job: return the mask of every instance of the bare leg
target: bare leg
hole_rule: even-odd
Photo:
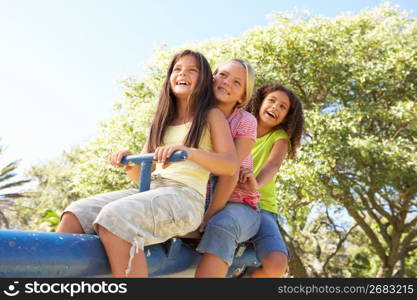
[[[138,250],[133,259],[131,264],[131,268],[130,272],[126,276],[126,271],[128,267],[130,251],[132,244],[120,238],[109,231],[103,227],[99,225],[99,235],[102,242],[105,248],[112,272],[113,277],[148,277],[148,271],[146,258],[143,250]]]
[[[61,233],[84,233],[84,231],[78,219],[73,213],[69,212],[65,212],[57,228],[56,232]]]
[[[278,278],[283,276],[287,269],[288,264],[288,260],[287,256],[283,253],[279,251],[275,251],[266,255],[262,262],[262,266],[253,272],[252,277],[264,278],[269,277]]]
[[[204,253],[197,267],[195,275],[196,278],[204,278],[225,277],[226,275],[228,270],[228,266],[226,262],[222,259],[210,253]]]

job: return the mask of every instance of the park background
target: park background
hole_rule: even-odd
[[[192,48],[205,54],[212,66],[231,57],[245,58],[255,67],[258,86],[268,82],[279,82],[293,89],[303,101],[306,118],[306,131],[297,160],[285,162],[277,181],[279,208],[283,234],[292,253],[289,276],[300,277],[416,277],[417,247],[417,160],[416,156],[417,104],[417,24],[413,1],[386,3],[379,1],[354,1],[339,5],[332,1],[260,1],[253,3],[238,1],[183,2],[161,1],[30,1],[0,1],[0,104],[1,171],[0,176],[0,228],[53,231],[63,208],[76,199],[129,186],[123,173],[110,167],[106,160],[107,153],[122,148],[140,151],[169,60],[178,49]]]

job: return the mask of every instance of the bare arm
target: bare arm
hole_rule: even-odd
[[[139,184],[141,166],[136,164],[132,165],[125,165],[121,164],[121,161],[123,157],[127,156],[132,154],[129,150],[125,149],[111,154],[110,157],[110,162],[113,166],[118,167],[124,167],[124,169],[129,179],[133,181],[134,183]],[[144,154],[147,153],[146,148],[147,150],[147,145],[148,141],[146,141],[144,145],[140,154]]]
[[[212,173],[220,175],[234,175],[238,170],[240,165],[238,159],[228,123],[223,113],[218,109],[216,108],[211,110],[208,115],[208,124],[210,131],[214,152],[209,152],[193,149],[189,153],[189,158],[207,169]]]
[[[276,142],[273,147],[267,161],[262,169],[256,178],[259,187],[261,187],[265,184],[268,183],[279,170],[281,165],[285,158],[288,151],[288,139],[281,139]]]
[[[207,169],[212,173],[220,175],[225,175],[232,176],[238,169],[238,160],[228,124],[223,114],[219,109],[215,108],[210,111],[208,115],[208,125],[210,132],[214,152],[203,151],[203,150],[193,148],[189,148],[183,145],[171,145],[159,147],[155,150],[155,157],[158,162],[163,163],[166,167],[166,159],[174,152],[178,150],[188,151],[188,159]]]
[[[255,180],[252,171],[248,170],[241,170],[239,178],[239,187],[251,191],[257,190],[272,179],[274,175],[278,172],[281,165],[285,158],[288,151],[288,139],[281,139],[276,142],[273,147],[267,161],[258,175]]]
[[[218,182],[216,186],[212,200],[205,214],[203,222],[200,228],[200,232],[204,231],[205,224],[209,221],[208,220],[225,206],[237,184],[239,172],[237,172],[232,176],[219,176]],[[235,145],[239,160],[239,166],[245,158],[249,155],[253,146],[255,142],[252,138],[239,138],[235,140]]]

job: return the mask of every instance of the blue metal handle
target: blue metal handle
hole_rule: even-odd
[[[146,191],[150,189],[151,173],[151,167],[152,163],[155,159],[154,158],[154,153],[149,153],[151,154],[132,155],[124,157],[121,161],[122,164],[126,164],[130,162],[137,164],[141,166],[140,177],[139,191],[141,192]],[[169,162],[177,162],[186,160],[188,157],[188,153],[185,151],[176,151],[166,160]]]

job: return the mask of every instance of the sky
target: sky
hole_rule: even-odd
[[[291,1],[278,0],[264,1],[212,0],[208,1],[118,0],[0,0],[0,143],[7,147],[6,153],[0,158],[0,162],[20,159],[22,172],[34,164],[59,157],[62,152],[78,144],[84,144],[99,134],[99,123],[111,117],[113,104],[122,98],[121,80],[128,77],[138,78],[146,71],[145,66],[158,46],[164,44],[171,48],[190,43],[237,36],[246,31],[270,23],[272,13],[308,10],[311,14],[334,17],[347,12],[356,13],[364,9],[379,6],[383,1],[358,0],[342,1],[307,0]],[[412,11],[412,17],[417,17],[417,0],[396,0],[389,3],[399,5],[401,9]]]

